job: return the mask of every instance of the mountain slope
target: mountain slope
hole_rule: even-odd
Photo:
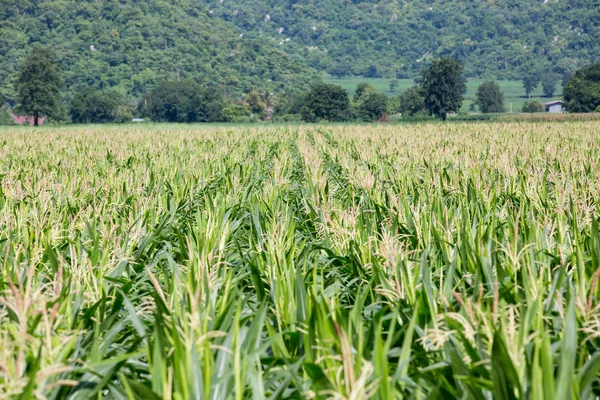
[[[0,0],[0,95],[9,101],[14,98],[12,84],[21,61],[33,47],[50,47],[56,50],[68,93],[89,85],[101,88],[112,88],[131,97],[138,97],[148,88],[162,80],[188,77],[218,85],[227,93],[237,94],[253,86],[268,87],[275,91],[288,91],[307,87],[318,77],[315,71],[293,60],[280,49],[265,43],[262,39],[243,38],[228,23],[212,16],[204,4],[191,0],[180,0],[173,2],[148,0],[87,2],[73,1],[18,1]]]
[[[240,32],[257,37],[268,37],[276,45],[300,58],[305,59],[321,70],[341,75],[354,75],[411,77],[435,56],[453,56],[465,62],[465,72],[471,76],[515,79],[532,69],[542,70],[550,68],[559,73],[569,73],[578,67],[600,58],[600,0],[493,0],[481,1],[431,0],[231,0],[207,0],[214,14],[236,25]]]

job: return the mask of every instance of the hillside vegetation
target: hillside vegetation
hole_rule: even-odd
[[[522,79],[526,74],[551,72],[568,77],[578,68],[600,58],[600,7],[597,0],[493,1],[462,2],[442,0],[391,1],[305,0],[183,0],[174,2],[133,0],[92,2],[71,1],[20,1],[0,0],[0,99],[14,103],[13,83],[19,65],[33,47],[50,47],[57,51],[66,86],[67,98],[84,87],[113,88],[130,98],[138,98],[148,89],[165,80],[192,78],[203,84],[217,85],[227,94],[236,96],[255,87],[278,92],[288,92],[307,88],[318,79],[317,71],[335,76],[351,76],[412,78],[436,57],[451,56],[465,63],[465,75],[485,79]]]
[[[579,66],[600,58],[600,4],[598,0],[544,1],[518,0],[459,1],[453,0],[366,0],[299,0],[213,0],[208,2],[213,7],[215,15],[233,23],[244,33],[269,37],[283,49],[307,60],[321,70],[338,75],[365,75],[373,77],[411,77],[434,57],[451,56],[464,62],[466,75],[500,79],[520,79],[523,74],[534,69],[544,70],[550,68],[559,73],[570,73]]]
[[[159,1],[113,1],[91,2],[69,1],[16,1],[0,0],[0,96],[11,102],[15,99],[13,86],[19,65],[33,47],[49,47],[56,50],[68,94],[89,86],[104,89],[110,87],[127,96],[139,97],[149,88],[164,80],[191,77],[206,84],[218,85],[226,92],[236,94],[255,86],[281,91],[306,88],[318,77],[314,70],[293,61],[281,49],[265,44],[259,39],[246,39],[220,19],[212,17],[206,7],[197,1],[185,0],[175,2]]]

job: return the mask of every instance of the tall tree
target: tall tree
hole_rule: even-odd
[[[600,105],[600,61],[587,67],[577,71],[573,77],[569,81],[565,87],[563,93],[566,111],[578,113],[583,112],[594,112]]]
[[[541,78],[539,73],[534,70],[525,73],[522,79],[522,84],[525,91],[527,97],[531,98],[531,93],[539,86]]]
[[[549,72],[544,74],[541,81],[543,92],[545,97],[550,97],[554,96],[555,90],[556,90],[557,82],[559,78],[554,74],[551,72]]]
[[[504,95],[497,83],[490,81],[486,81],[479,86],[475,95],[475,102],[483,114],[484,113],[501,113],[505,111],[504,104]]]
[[[341,86],[330,84],[320,84],[315,86],[310,90],[305,99],[305,109],[302,114],[306,115],[305,120],[316,119],[325,119],[329,121],[343,121],[348,119],[349,110],[350,104],[348,94]]]
[[[403,117],[406,116],[413,116],[423,112],[426,110],[424,102],[425,102],[425,94],[423,88],[420,86],[413,86],[402,93],[399,97],[400,106],[398,111],[401,112]]]
[[[451,58],[441,58],[434,61],[431,66],[423,71],[422,78],[422,84],[425,94],[425,105],[431,114],[446,120],[448,113],[454,112],[458,112],[463,103],[463,94],[466,90],[466,85],[462,76],[463,70],[463,64],[456,60]]]
[[[35,49],[24,61],[20,67],[16,85],[18,106],[17,107],[17,112],[33,116],[35,126],[39,126],[39,119],[42,117],[53,117],[58,115],[60,111],[60,90],[62,86],[62,82],[60,74],[60,70],[56,62],[56,55],[51,49]]]
[[[363,96],[373,93],[377,93],[379,91],[371,84],[362,82],[358,84],[353,97],[353,101],[355,102],[359,102]]]
[[[358,107],[358,114],[361,120],[366,121],[366,122],[379,120],[383,117],[387,110],[388,100],[387,96],[385,94],[378,92],[370,92],[361,97],[361,101]]]

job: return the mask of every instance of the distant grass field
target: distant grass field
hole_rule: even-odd
[[[393,93],[389,89],[389,84],[392,79],[382,78],[367,78],[353,77],[340,79],[329,78],[325,79],[326,82],[338,84],[350,92],[353,93],[359,83],[365,82],[373,85],[380,91],[390,96],[396,96],[416,84],[412,79],[400,79],[398,87]],[[510,111],[510,104],[512,103],[513,112],[521,112],[524,102],[531,100],[526,97],[521,81],[503,80],[497,81],[505,95],[505,104],[507,112]],[[481,79],[468,79],[467,84],[467,91],[463,105],[462,110],[467,112],[477,89],[479,85],[485,81]],[[559,81],[557,83],[555,97],[551,98],[543,97],[543,93],[541,85],[536,89],[532,95],[532,99],[536,100],[542,103],[548,102],[553,100],[560,99],[562,88]]]
[[[2,127],[0,136],[0,399],[94,400],[297,399],[331,400],[446,399],[484,400],[489,399],[598,399],[600,392],[600,123],[579,121],[559,122],[515,122],[272,126],[267,124],[246,127],[191,125]]]

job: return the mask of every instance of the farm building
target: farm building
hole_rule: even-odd
[[[545,111],[551,113],[560,113],[564,112],[564,102],[559,100],[560,101],[555,101],[549,102],[544,104],[545,108]]]

